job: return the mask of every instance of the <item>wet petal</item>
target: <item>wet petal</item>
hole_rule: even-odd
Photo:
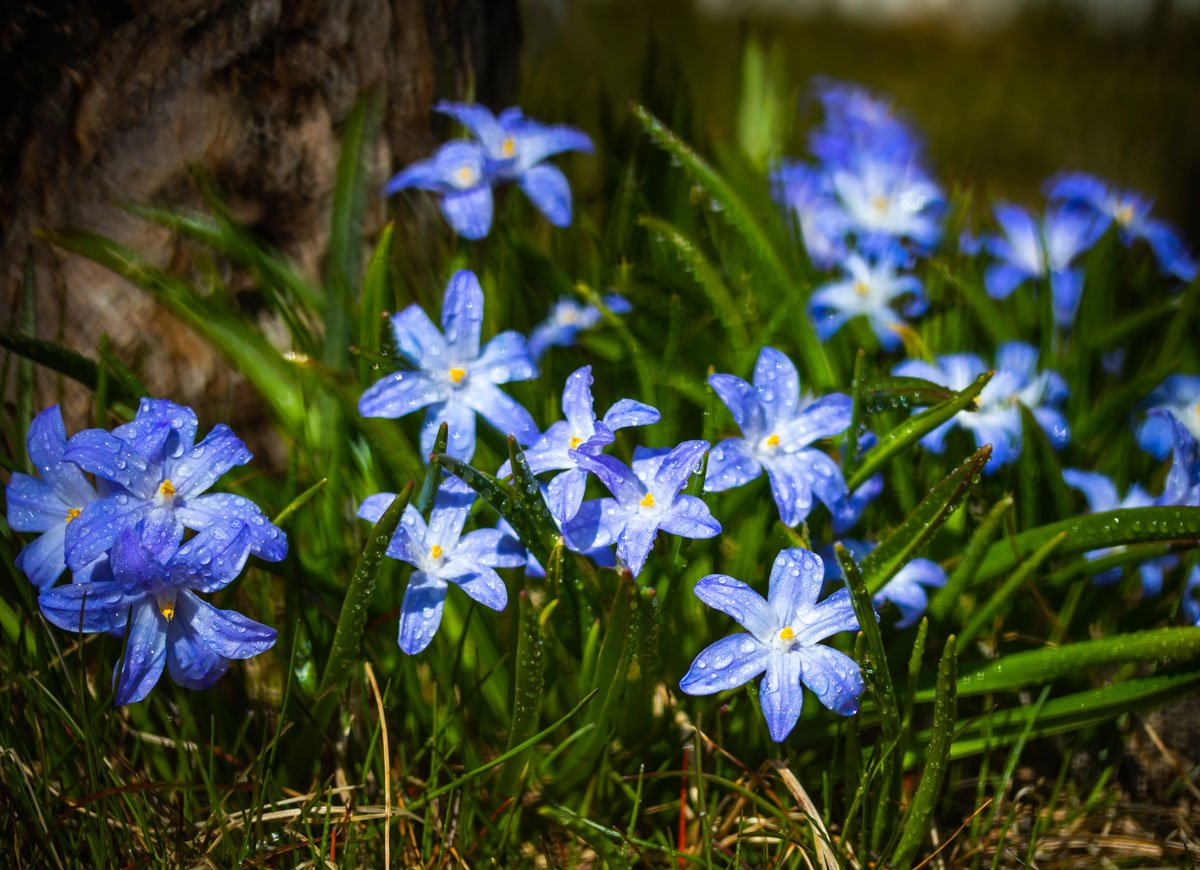
[[[742,686],[762,673],[767,668],[768,648],[746,633],[738,633],[715,642],[699,653],[686,674],[680,681],[680,690],[691,695],[708,695]]]

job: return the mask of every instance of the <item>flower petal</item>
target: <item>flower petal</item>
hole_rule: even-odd
[[[442,310],[442,330],[451,360],[469,360],[475,358],[479,352],[484,304],[483,292],[478,279],[472,271],[464,269],[456,272],[449,281],[444,294]]]
[[[732,438],[720,442],[712,448],[707,462],[704,492],[718,492],[743,485],[759,477],[762,472],[762,465],[751,453],[748,442],[740,438]]]
[[[1063,469],[1062,476],[1064,483],[1082,493],[1087,501],[1089,511],[1094,513],[1116,509],[1121,503],[1115,484],[1103,474],[1075,469]]]
[[[777,743],[782,743],[794,727],[799,718],[803,702],[803,693],[801,682],[803,658],[793,652],[776,652],[768,657],[765,677],[759,685],[760,704],[766,719],[771,739]]]
[[[701,440],[689,440],[681,443],[671,450],[663,459],[648,488],[653,492],[655,499],[669,504],[684,487],[691,476],[699,471],[698,466],[710,446],[709,442]]]
[[[404,597],[401,610],[398,643],[402,651],[410,655],[420,653],[430,644],[440,625],[446,593],[446,584],[420,571],[415,571],[411,576]]]
[[[627,398],[623,398],[614,403],[603,417],[603,424],[609,429],[613,431],[628,427],[650,425],[658,422],[661,418],[660,412],[655,408],[646,404]]]
[[[530,168],[521,175],[519,185],[528,198],[553,226],[565,227],[570,225],[572,213],[570,187],[565,175],[555,166],[548,164],[541,164]]]
[[[494,385],[474,383],[464,397],[483,418],[503,435],[513,435],[520,444],[528,444],[536,440],[539,434],[539,430],[532,416],[521,404]]]
[[[27,577],[32,584],[40,588],[51,586],[62,574],[66,567],[65,556],[65,543],[66,525],[61,523],[57,526],[49,529],[24,547],[15,559],[15,564]]]
[[[722,529],[721,525],[713,516],[707,504],[701,498],[681,493],[669,510],[659,521],[659,528],[666,533],[694,539],[705,539],[719,535]]]
[[[767,419],[772,420],[788,419],[794,415],[799,399],[800,385],[798,373],[791,359],[785,354],[771,347],[763,347],[757,359],[753,376],[753,384],[758,393],[760,401],[766,411]]]
[[[448,395],[444,385],[436,383],[423,372],[400,371],[390,374],[379,380],[365,390],[359,400],[358,407],[360,414],[365,417],[399,418],[436,402],[444,401]]]
[[[746,633],[737,633],[717,641],[700,652],[680,682],[680,690],[691,695],[707,695],[735,688],[749,682],[766,670],[769,652],[767,647]]]
[[[864,683],[860,667],[852,658],[837,650],[819,644],[811,646],[800,646],[793,651],[792,656],[801,662],[801,679],[825,707],[840,715],[849,716],[858,713]]]
[[[510,330],[498,334],[489,340],[477,358],[469,364],[469,376],[472,380],[481,378],[491,384],[501,384],[516,381],[528,380],[537,376],[537,367],[529,353],[525,338],[520,333]]]
[[[493,211],[493,194],[491,186],[485,183],[463,191],[448,192],[442,198],[440,208],[444,217],[457,234],[469,240],[477,240],[487,236],[491,226]]]
[[[38,599],[39,607],[47,620],[65,631],[76,633],[112,632],[124,629],[129,615],[129,608],[143,598],[140,594],[129,594],[119,582],[74,583],[43,590]]]
[[[585,438],[593,430],[596,417],[594,410],[594,401],[591,389],[593,381],[591,365],[578,368],[566,380],[562,396],[562,409],[572,431],[581,434]]]
[[[439,370],[447,367],[451,364],[447,359],[447,348],[444,338],[432,321],[419,305],[413,304],[392,316],[391,323],[394,338],[398,351],[412,364],[426,371]]]
[[[229,659],[247,659],[268,651],[275,643],[276,631],[232,610],[221,610],[184,589],[177,597],[174,619],[189,629],[195,642],[202,643],[218,656]]]
[[[448,438],[446,454],[466,462],[470,461],[474,453],[476,445],[476,410],[457,395],[452,394],[447,400],[430,406],[425,415],[419,437],[422,454],[426,459],[433,450],[441,424],[446,423],[448,427]]]
[[[168,567],[174,582],[202,592],[212,592],[225,587],[240,575],[245,566],[250,550],[252,538],[251,527],[240,520],[214,524],[185,543],[170,559]]]
[[[192,690],[202,690],[210,687],[226,673],[231,660],[218,655],[202,642],[198,642],[194,634],[178,620],[174,620],[168,625],[167,638],[167,658],[166,665],[168,673],[176,684]]]
[[[217,424],[203,441],[175,461],[167,463],[165,476],[170,479],[179,496],[186,497],[203,493],[224,474],[235,466],[247,464],[253,455],[226,424]]]
[[[798,414],[779,425],[780,447],[786,452],[796,451],[822,438],[834,437],[845,431],[850,426],[852,401],[849,396],[841,393],[832,393],[812,402]]]
[[[526,556],[524,548],[516,537],[502,530],[498,529],[477,529],[463,536],[455,548],[453,554],[453,561],[462,560],[493,568],[508,568],[524,566]]]
[[[849,589],[842,588],[811,608],[801,612],[793,620],[791,625],[795,633],[795,643],[799,645],[812,645],[829,636],[844,631],[858,631],[859,624],[851,603]]]
[[[757,392],[749,383],[733,375],[717,373],[709,376],[707,382],[727,407],[744,435],[750,438],[755,438],[766,433],[766,416]]]
[[[571,450],[568,455],[576,462],[578,467],[597,476],[623,507],[632,508],[637,506],[647,494],[647,489],[630,468],[614,457],[603,455],[592,456],[577,450]]]
[[[28,532],[38,532],[65,525],[71,506],[63,503],[59,494],[47,481],[18,472],[14,472],[5,491],[8,508],[8,524],[13,531]]]
[[[814,606],[824,582],[825,571],[823,562],[817,555],[805,549],[797,547],[780,551],[773,563],[770,575],[768,597],[770,607],[780,625],[789,625]]]
[[[773,495],[783,523],[790,527],[796,526],[807,517],[813,506],[813,496],[808,472],[795,458],[787,455],[780,455],[765,463]]]
[[[167,623],[151,599],[143,599],[139,604],[135,605],[125,648],[125,655],[113,671],[116,691],[114,703],[120,706],[140,701],[146,697],[159,680],[166,662],[167,632]]]
[[[698,581],[693,590],[695,595],[706,604],[730,616],[762,643],[770,642],[779,629],[779,624],[770,606],[758,593],[742,581],[723,574],[710,574]]]
[[[162,479],[159,466],[124,441],[110,433],[99,429],[90,429],[76,434],[70,441],[64,454],[64,459],[97,476],[121,485],[135,495],[148,499],[154,495]]]
[[[186,527],[196,531],[203,532],[215,524],[225,524],[232,520],[241,520],[249,529],[250,552],[259,558],[273,562],[284,560],[288,552],[288,540],[285,532],[270,522],[255,503],[244,497],[227,493],[213,493],[189,499],[175,509],[176,514]]]
[[[583,502],[573,518],[564,524],[564,533],[571,547],[581,553],[609,546],[615,542],[626,524],[629,514],[615,499],[606,498]]]
[[[94,501],[85,507],[80,516],[68,524],[66,532],[66,563],[73,571],[78,570],[109,550],[123,529],[131,529],[151,510],[151,503],[123,492],[107,498]]]
[[[654,545],[658,527],[656,523],[634,516],[627,520],[617,539],[617,554],[622,563],[626,565],[635,577],[639,575]]]
[[[577,514],[585,494],[587,475],[582,469],[571,468],[554,477],[549,483],[545,495],[545,499],[551,514],[560,524],[569,521]]]
[[[450,579],[466,592],[471,598],[495,611],[501,611],[505,608],[508,598],[507,588],[498,574],[490,568],[482,567],[479,571]]]

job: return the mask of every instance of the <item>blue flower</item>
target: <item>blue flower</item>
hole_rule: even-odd
[[[615,440],[614,432],[622,428],[648,425],[658,422],[661,416],[655,408],[630,399],[621,399],[612,406],[601,420],[597,419],[593,406],[591,366],[584,366],[568,376],[562,396],[562,409],[566,419],[552,424],[524,453],[534,475],[556,470],[564,472],[550,480],[546,492],[546,501],[552,515],[562,524],[576,515],[582,501],[586,484],[586,470],[577,463],[575,455],[596,455]],[[506,478],[513,472],[507,460],[496,474]]]
[[[1064,173],[1051,178],[1047,183],[1047,194],[1051,200],[1064,202],[1071,206],[1090,212],[1101,220],[1102,230],[1116,222],[1122,242],[1128,247],[1137,239],[1145,240],[1153,252],[1162,270],[1186,282],[1192,280],[1197,272],[1197,264],[1178,235],[1169,225],[1150,216],[1152,201],[1136,192],[1115,188],[1098,177],[1082,173]]]
[[[1200,628],[1200,565],[1196,565],[1190,572],[1186,583],[1181,602],[1181,609],[1186,620]]]
[[[415,655],[427,647],[439,628],[449,581],[455,583],[474,600],[496,611],[503,610],[507,603],[507,588],[494,568],[522,566],[526,559],[519,543],[499,529],[479,529],[463,535],[463,528],[476,495],[455,478],[450,478],[438,490],[428,524],[414,506],[408,505],[386,552],[392,558],[408,563],[415,568],[409,579],[401,609],[398,644],[405,653]],[[396,496],[392,493],[380,493],[367,498],[359,508],[358,517],[376,523]]]
[[[915,159],[896,160],[892,154],[864,151],[851,156],[831,171],[831,184],[847,216],[848,229],[857,236],[859,248],[878,255],[893,250],[897,241],[907,239],[924,250],[932,248],[940,238],[944,194]]]
[[[927,307],[921,283],[915,276],[897,273],[897,264],[892,257],[884,256],[872,263],[857,254],[850,254],[843,263],[845,278],[819,287],[809,299],[808,307],[820,339],[827,340],[852,318],[860,315],[865,316],[883,348],[890,351],[900,347],[902,331],[909,328],[891,306],[900,301],[905,318],[919,316]]]
[[[273,647],[276,631],[233,611],[217,609],[195,594],[215,592],[233,581],[244,567],[253,537],[251,526],[239,520],[211,525],[181,547],[165,546],[153,531],[146,539],[146,522],[121,530],[108,557],[113,580],[74,583],[43,590],[38,601],[46,620],[69,632],[105,632],[127,637],[125,654],[114,670],[115,704],[123,705],[143,700],[158,681],[165,666],[175,683],[190,689],[206,689],[227,671],[231,659],[248,659]]]
[[[818,439],[835,436],[849,427],[852,405],[849,396],[834,393],[813,402],[801,401],[798,374],[789,357],[772,347],[763,347],[756,363],[752,384],[730,374],[712,374],[707,381],[729,409],[745,437],[724,440],[716,445],[709,459],[704,490],[712,493],[748,484],[766,470],[782,522],[791,527],[798,524],[812,511],[814,495],[833,510],[849,495],[838,464],[826,454],[809,446]]]
[[[1185,426],[1194,437],[1200,438],[1200,375],[1173,375],[1166,378],[1147,398],[1145,403],[1150,411],[1163,411]],[[1175,438],[1174,427],[1165,415],[1150,413],[1137,430],[1137,440],[1140,447],[1159,459],[1163,459],[1171,453]]]
[[[820,268],[831,268],[846,256],[845,236],[849,228],[849,220],[834,195],[831,179],[824,170],[796,161],[783,161],[772,171],[771,178],[773,196],[780,207],[794,215],[809,259]]]
[[[1112,480],[1100,473],[1064,468],[1062,475],[1064,482],[1084,495],[1090,514],[1119,509],[1152,506],[1155,502],[1155,498],[1136,484],[1130,487],[1124,499],[1120,498]],[[1179,561],[1177,556],[1169,555],[1147,561],[1138,567],[1145,596],[1155,596],[1161,591],[1164,572],[1175,567]],[[1113,583],[1120,579],[1121,569],[1115,568],[1093,576],[1093,582],[1101,585]],[[1123,551],[1125,547],[1121,546],[1088,552],[1087,559],[1093,559]]]
[[[997,204],[993,210],[1004,236],[985,236],[985,244],[990,254],[999,261],[987,267],[985,274],[985,288],[992,298],[1006,298],[1019,286],[1029,280],[1048,276],[1056,322],[1063,327],[1073,322],[1083,288],[1083,269],[1072,267],[1073,261],[1082,253],[1092,247],[1105,228],[1094,216],[1075,209],[1061,207],[1050,210],[1039,227],[1028,210],[1008,204]]]
[[[545,568],[529,550],[524,548],[517,533],[507,521],[502,517],[497,525],[498,529],[512,541],[512,546],[520,547],[523,551],[525,563],[525,572],[527,576],[535,578],[546,578]],[[616,562],[612,546],[594,548],[581,553],[593,561],[597,566],[605,568],[615,568]],[[570,539],[564,535],[563,540],[566,549],[575,552],[580,552],[573,545]],[[558,519],[553,519],[561,534],[563,525]],[[543,497],[545,497],[545,488],[543,487]]]
[[[945,585],[947,579],[945,571],[936,563],[924,558],[914,558],[900,569],[872,598],[873,606],[879,611],[889,602],[899,610],[900,618],[895,625],[898,630],[912,627],[924,614],[928,606],[928,588],[939,588]],[[843,581],[842,570],[832,546],[822,550],[820,554],[824,563],[825,579]],[[876,544],[854,539],[845,539],[839,542],[860,562],[875,548]]]
[[[475,451],[477,413],[503,434],[512,434],[524,445],[538,436],[537,426],[527,410],[497,387],[501,384],[535,378],[537,369],[527,350],[524,337],[512,330],[498,334],[479,350],[484,302],[483,292],[474,273],[463,269],[450,278],[443,301],[441,333],[418,305],[411,305],[391,318],[397,350],[417,371],[398,371],[374,383],[361,396],[358,409],[363,416],[398,418],[428,406],[420,437],[421,451],[427,455],[433,448],[439,426],[445,421],[449,427],[448,455],[469,462]]]
[[[199,423],[193,410],[166,400],[142,399],[134,420],[111,431],[91,429],[75,434],[67,444],[62,459],[117,486],[116,491],[89,503],[66,528],[65,559],[72,571],[79,571],[108,550],[123,530],[144,524],[143,542],[158,554],[178,547],[185,529],[200,531],[235,519],[246,524],[249,530],[245,539],[252,553],[269,561],[281,561],[287,554],[287,535],[267,520],[257,505],[243,497],[226,493],[203,494],[228,470],[248,462],[253,456],[227,425],[217,424],[199,445],[194,442]]]
[[[672,450],[636,448],[631,469],[609,455],[591,455],[575,449],[569,452],[578,467],[595,474],[614,496],[584,503],[564,528],[567,537],[579,550],[588,551],[616,543],[618,559],[635,575],[639,574],[652,548],[658,531],[690,538],[712,538],[722,530],[702,499],[680,493],[710,445],[704,441],[684,441]]]
[[[1001,346],[996,355],[995,374],[977,398],[977,411],[963,411],[922,438],[920,444],[935,454],[943,452],[945,435],[955,426],[973,431],[978,448],[991,443],[994,452],[985,470],[991,472],[1016,459],[1022,448],[1022,421],[1017,404],[1023,404],[1029,409],[1055,448],[1060,448],[1069,442],[1069,427],[1060,408],[1068,393],[1065,381],[1054,371],[1037,372],[1037,350],[1026,343],[1010,342]],[[938,357],[936,364],[909,359],[893,367],[893,374],[923,378],[959,392],[987,369],[982,360],[973,354],[954,354]]]
[[[836,633],[859,629],[848,591],[844,587],[818,604],[824,573],[820,558],[801,548],[782,550],[773,562],[767,601],[745,583],[725,575],[713,574],[702,578],[693,589],[702,602],[733,617],[747,631],[726,637],[701,651],[679,685],[687,694],[704,695],[735,688],[766,672],[758,691],[772,741],[782,742],[796,725],[803,703],[802,684],[807,686],[824,706],[841,715],[857,714],[864,684],[858,663],[844,654],[818,642]]]
[[[473,240],[485,237],[490,230],[493,213],[493,178],[489,173],[485,152],[478,144],[464,141],[450,141],[440,147],[433,157],[410,165],[390,180],[384,188],[385,196],[410,188],[422,189],[441,194],[440,208],[444,217],[458,235]]]
[[[1154,504],[1162,506],[1200,506],[1200,446],[1191,432],[1176,418],[1167,411],[1152,411],[1150,415],[1163,417],[1173,433],[1172,464],[1165,482],[1163,492]]]
[[[536,362],[550,346],[570,346],[574,344],[579,332],[590,329],[600,322],[601,311],[594,305],[580,303],[565,297],[555,304],[549,316],[531,331],[528,341],[529,352]],[[615,314],[624,314],[633,309],[630,303],[619,295],[611,294],[603,298],[604,305]]]
[[[586,133],[566,125],[546,125],[524,116],[519,108],[508,108],[496,116],[483,106],[442,101],[435,105],[434,109],[455,118],[474,135],[486,155],[489,175],[499,181],[512,181],[518,184],[529,199],[554,226],[567,227],[571,221],[571,191],[565,176],[556,166],[542,162],[551,156],[568,151],[592,152],[594,146]]]
[[[41,478],[14,471],[6,490],[8,524],[13,531],[42,533],[22,549],[14,562],[35,586],[44,587],[54,584],[66,567],[65,546],[67,528],[98,495],[76,465],[62,460],[67,444],[65,427],[59,406],[55,405],[39,413],[31,423],[27,435],[28,456]]]
[[[857,84],[821,79],[816,84],[816,94],[824,110],[824,123],[809,135],[809,150],[827,165],[840,165],[867,151],[889,156],[895,162],[906,162],[918,158],[922,149],[920,139],[906,121],[899,117],[890,101],[874,94]]]

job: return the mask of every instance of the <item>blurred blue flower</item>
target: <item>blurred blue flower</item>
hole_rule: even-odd
[[[1147,398],[1144,403],[1149,411],[1164,411],[1188,429],[1193,436],[1200,439],[1200,376],[1179,374],[1167,377]],[[1138,428],[1137,439],[1139,446],[1158,459],[1163,459],[1171,453],[1175,438],[1175,428],[1165,415],[1150,413]]]
[[[572,346],[580,332],[594,327],[601,320],[601,312],[595,305],[583,304],[565,297],[556,302],[549,316],[531,331],[528,341],[528,349],[533,359],[537,362],[550,346]],[[603,297],[604,305],[615,314],[624,314],[633,309],[630,303],[620,295],[610,294]]]
[[[1189,574],[1181,601],[1181,610],[1186,620],[1200,628],[1200,565],[1195,565]]]
[[[847,589],[841,589],[818,604],[824,573],[821,559],[806,550],[799,548],[782,550],[773,562],[767,601],[745,583],[723,574],[706,575],[695,585],[695,594],[706,604],[729,615],[748,631],[726,637],[701,651],[680,683],[681,690],[692,695],[706,695],[738,687],[766,672],[759,688],[760,702],[772,740],[782,743],[797,723],[803,703],[802,684],[807,686],[824,706],[841,715],[857,714],[864,680],[857,662],[844,654],[818,642],[836,633],[859,629]]]
[[[226,493],[203,494],[230,469],[248,462],[253,455],[227,425],[217,424],[199,444],[195,444],[198,422],[193,409],[168,401],[143,398],[134,420],[108,432],[101,429],[84,430],[71,438],[61,456],[97,478],[115,484],[106,496],[90,502],[65,530],[66,564],[78,572],[109,549],[123,530],[143,525],[141,542],[159,555],[171,552],[180,544],[185,529],[201,531],[236,519],[246,524],[249,551],[268,561],[281,561],[287,554],[287,535],[267,520],[256,504],[246,498]]]
[[[826,341],[852,318],[861,315],[866,317],[881,346],[890,351],[901,347],[901,331],[909,328],[891,306],[899,304],[904,317],[917,317],[925,311],[927,304],[920,280],[911,274],[900,274],[894,257],[885,256],[871,262],[857,254],[849,254],[843,263],[844,278],[824,285],[816,290],[808,300],[808,309],[820,338]]]
[[[895,625],[898,630],[912,627],[924,614],[928,606],[928,588],[940,588],[946,584],[946,572],[936,563],[924,558],[914,558],[903,566],[871,599],[876,610],[880,610],[889,602],[899,610],[900,618]],[[844,582],[843,573],[832,545],[822,550],[820,554],[824,564],[824,579]],[[854,539],[844,539],[839,542],[847,549],[857,562],[861,562],[877,545]]]
[[[507,588],[494,568],[520,567],[526,560],[518,540],[495,528],[475,530],[464,535],[463,529],[476,494],[455,478],[448,478],[437,491],[428,524],[414,505],[408,505],[386,552],[388,556],[413,566],[401,607],[398,643],[404,652],[413,656],[429,646],[440,625],[449,582],[455,583],[474,600],[496,611],[503,610],[507,603]],[[392,493],[379,493],[364,500],[357,513],[360,518],[377,523],[396,496]]]
[[[553,424],[523,453],[534,475],[555,470],[563,472],[550,480],[546,489],[546,501],[551,514],[561,524],[575,516],[583,499],[587,473],[576,461],[576,455],[596,455],[615,440],[614,431],[627,427],[648,425],[658,422],[660,415],[657,409],[630,399],[619,399],[605,414],[603,420],[598,420],[593,407],[591,366],[583,366],[567,378],[562,397],[562,409],[566,419]],[[506,460],[496,474],[505,478],[512,474],[510,462]]]
[[[795,216],[809,259],[817,266],[824,269],[831,268],[846,256],[845,236],[849,227],[849,220],[834,195],[831,178],[822,169],[796,161],[783,161],[770,173],[773,196],[781,208]]]
[[[812,510],[814,495],[833,510],[849,495],[840,468],[830,456],[809,446],[815,441],[840,434],[850,425],[851,401],[847,395],[834,393],[812,402],[801,401],[798,373],[789,357],[772,347],[763,347],[756,363],[752,384],[730,374],[712,374],[707,381],[730,410],[744,437],[723,440],[712,449],[707,470],[705,491],[717,493],[755,480],[765,467],[781,519],[788,527],[798,525]]]
[[[65,545],[67,528],[97,496],[96,490],[76,465],[62,460],[68,442],[59,405],[54,405],[38,414],[31,423],[27,435],[28,456],[40,478],[14,471],[6,488],[8,526],[16,532],[37,532],[42,533],[21,550],[14,562],[35,586],[45,587],[54,583],[66,568]]]
[[[547,125],[526,117],[518,107],[507,108],[496,117],[484,106],[443,101],[435,105],[435,110],[453,117],[473,134],[486,155],[488,174],[497,181],[511,181],[517,183],[529,199],[554,226],[565,227],[571,223],[571,191],[565,176],[557,167],[543,162],[549,157],[568,151],[593,152],[592,140],[582,131],[566,125]]]
[[[1197,440],[1183,424],[1169,412],[1157,410],[1150,413],[1152,417],[1156,416],[1164,418],[1173,433],[1172,454],[1172,463],[1167,476],[1162,493],[1155,503],[1161,506],[1200,506],[1200,447]]]
[[[461,269],[449,280],[443,301],[441,333],[418,305],[411,305],[391,318],[397,351],[418,370],[396,372],[377,381],[363,393],[358,406],[362,416],[398,418],[428,406],[420,436],[421,450],[426,456],[432,451],[439,426],[445,421],[449,428],[448,455],[469,462],[476,446],[476,413],[505,435],[512,434],[523,444],[529,444],[539,433],[530,412],[497,387],[507,382],[532,379],[537,372],[522,335],[514,331],[501,332],[479,349],[485,297],[473,272]]]
[[[485,237],[490,230],[493,216],[493,177],[489,171],[484,150],[477,144],[465,141],[453,141],[443,144],[431,158],[411,164],[391,179],[384,188],[384,195],[391,195],[405,189],[413,188],[431,191],[441,195],[440,208],[444,217],[457,234],[468,239],[475,240]]]
[[[914,159],[895,160],[892,154],[865,151],[851,157],[831,170],[831,184],[847,216],[849,231],[855,235],[860,251],[880,255],[893,251],[898,240],[908,240],[923,250],[931,249],[940,239],[944,194]]]
[[[567,537],[581,552],[616,544],[618,558],[635,576],[639,574],[653,546],[658,531],[689,538],[712,538],[722,530],[702,499],[681,492],[710,446],[705,440],[684,441],[672,450],[637,447],[631,469],[610,455],[592,455],[575,449],[569,452],[578,467],[595,474],[615,497],[584,502],[573,518],[563,526]]]
[[[984,235],[986,249],[998,262],[989,265],[985,272],[985,288],[992,298],[1006,298],[1028,280],[1048,277],[1056,322],[1062,327],[1073,323],[1083,288],[1083,269],[1071,265],[1079,255],[1093,246],[1103,232],[1103,224],[1090,214],[1064,207],[1051,209],[1039,225],[1029,211],[1015,205],[997,204],[993,211],[1004,235]]]
[[[1018,405],[1023,404],[1029,409],[1055,448],[1062,448],[1069,440],[1069,427],[1060,407],[1068,395],[1066,384],[1055,371],[1037,371],[1037,350],[1029,344],[1011,341],[999,347],[996,357],[995,374],[977,398],[977,410],[960,412],[952,419],[923,437],[920,443],[931,452],[942,453],[946,434],[956,425],[973,432],[977,446],[992,444],[993,454],[985,470],[992,473],[1019,456],[1022,445],[1022,421]],[[938,357],[935,364],[909,359],[893,367],[893,374],[923,378],[959,392],[987,369],[982,359],[972,354],[954,354]]]
[[[1189,283],[1197,274],[1197,262],[1190,254],[1179,235],[1169,225],[1150,216],[1153,201],[1133,191],[1118,189],[1098,177],[1083,173],[1062,173],[1048,180],[1046,187],[1048,197],[1093,214],[1100,219],[1102,230],[1116,223],[1122,243],[1128,247],[1137,239],[1145,240],[1153,252],[1162,271]]]
[[[827,165],[841,164],[866,151],[888,156],[894,162],[908,162],[921,156],[922,144],[914,129],[897,114],[891,102],[854,83],[818,78],[814,91],[824,110],[824,122],[809,134],[809,150]]]
[[[840,534],[848,530],[858,522],[867,508],[883,491],[883,473],[876,473],[836,505],[830,507],[833,531]],[[857,448],[860,456],[875,446],[878,439],[874,432],[868,430],[859,434]],[[850,449],[849,438],[845,449]]]
[[[143,700],[158,681],[165,666],[174,682],[191,690],[210,687],[228,668],[231,659],[248,659],[273,647],[277,632],[236,612],[217,609],[196,595],[221,590],[240,574],[251,548],[252,528],[240,520],[213,524],[181,546],[165,546],[155,531],[147,532],[146,521],[121,529],[108,559],[113,579],[69,584],[43,590],[38,601],[46,620],[68,632],[105,632],[127,637],[124,656],[114,670],[115,704],[123,705]]]
[[[546,578],[545,568],[537,559],[530,550],[526,549],[514,528],[502,517],[496,527],[511,540],[514,546],[520,547],[524,553],[526,575],[535,578]],[[593,561],[598,567],[613,568],[617,564],[612,546],[600,547],[585,551],[578,550],[569,538],[564,535],[563,542],[566,549],[573,552],[579,552]],[[562,533],[562,523],[555,518],[554,521]],[[546,490],[543,486],[543,497]]]
[[[1115,485],[1111,479],[1100,473],[1065,468],[1061,474],[1065,483],[1083,494],[1087,502],[1089,514],[1119,509],[1152,506],[1155,502],[1155,498],[1137,484],[1130,487],[1124,499],[1120,498]],[[1172,569],[1179,563],[1179,558],[1172,554],[1147,561],[1139,566],[1144,596],[1156,596],[1161,590],[1165,571]],[[1101,585],[1115,583],[1120,579],[1121,569],[1116,568],[1094,575],[1092,582]],[[1123,545],[1089,552],[1085,558],[1094,559],[1123,551]]]

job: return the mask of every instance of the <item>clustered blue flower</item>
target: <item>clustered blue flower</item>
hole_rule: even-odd
[[[14,473],[6,489],[9,526],[17,531],[41,533],[18,555],[17,564],[39,591],[39,605],[47,620],[68,632],[105,632],[127,638],[125,653],[114,671],[115,704],[121,705],[143,700],[158,681],[165,667],[177,684],[194,689],[210,687],[227,669],[231,659],[247,659],[272,647],[276,632],[233,611],[219,610],[197,595],[215,592],[229,585],[242,571],[250,555],[277,562],[287,555],[287,537],[250,500],[235,494],[206,492],[228,471],[249,461],[252,455],[227,426],[219,425],[197,444],[198,421],[193,410],[170,401],[143,398],[134,420],[111,430],[87,429],[68,439],[59,406],[52,406],[33,419],[27,437],[28,454],[40,476]],[[67,568],[73,576],[70,585],[54,585]]]
[[[483,106],[443,101],[433,108],[457,120],[474,138],[447,142],[430,158],[411,164],[389,181],[383,190],[387,196],[412,187],[439,193],[442,215],[458,235],[473,240],[485,237],[490,231],[493,215],[493,187],[513,181],[553,226],[564,227],[571,223],[572,208],[570,187],[564,173],[545,159],[565,151],[593,151],[591,139],[580,130],[566,125],[546,125],[525,116],[519,108],[508,108],[496,116]]]

